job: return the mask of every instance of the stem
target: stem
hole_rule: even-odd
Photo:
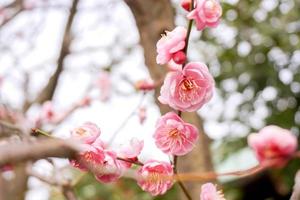
[[[186,44],[184,50],[183,48],[183,52],[185,53],[186,56],[187,54],[188,48],[190,35],[192,28],[193,20],[189,20],[188,23],[188,27],[187,34],[186,38],[185,43]],[[194,8],[194,0],[192,0],[190,6],[190,10],[193,10]],[[182,68],[184,68],[187,61],[187,59],[183,66]]]
[[[177,181],[180,187],[187,198],[188,200],[192,200],[192,198],[188,192],[188,191],[184,185],[181,181],[181,180],[178,179]],[[177,163],[178,157],[176,156],[174,156],[174,166],[173,171],[174,169],[174,174],[177,174]]]
[[[39,129],[33,128],[32,131],[34,134],[39,134],[43,135],[47,137],[54,138],[53,136],[46,132]]]
[[[119,157],[117,157],[117,159],[122,161],[134,164],[138,165],[143,166],[143,163],[142,163],[138,161],[134,161],[132,160]]]

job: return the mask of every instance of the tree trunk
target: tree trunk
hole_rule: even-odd
[[[129,7],[135,18],[140,37],[140,43],[144,50],[145,63],[153,80],[157,81],[162,80],[167,72],[166,67],[159,66],[156,62],[156,44],[165,30],[171,31],[174,27],[174,10],[170,1],[168,0],[124,0]],[[200,133],[199,142],[192,152],[184,156],[179,157],[178,168],[178,172],[207,171],[213,171],[213,166],[211,158],[209,143],[209,139],[204,132],[202,119],[195,113],[183,113],[183,119],[186,121],[196,125]],[[186,185],[193,199],[199,199],[200,183],[188,183]],[[157,99],[160,91],[160,86],[155,91],[155,100],[162,114],[171,110],[168,106],[160,104]]]

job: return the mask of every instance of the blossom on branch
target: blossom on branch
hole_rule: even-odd
[[[132,138],[129,143],[129,144],[121,146],[120,151],[119,149],[118,156],[121,156],[119,157],[124,158],[134,162],[134,161],[138,161],[138,157],[143,149],[144,145],[144,141],[143,140],[139,140],[136,138]],[[130,168],[132,165],[132,163],[123,161],[118,161],[126,168]]]
[[[271,164],[274,167],[283,167],[288,161],[297,148],[297,138],[289,130],[285,129],[279,127],[274,125],[270,125],[263,128],[257,133],[253,133],[248,136],[248,142],[249,146],[253,149],[255,153],[257,158],[262,165],[267,165]]]
[[[167,104],[174,109],[186,112],[191,112],[195,111],[199,109],[212,98],[214,85],[214,80],[212,76],[209,72],[207,67],[204,63],[198,62],[191,62],[186,65],[183,70],[171,71],[166,76],[158,98],[161,103]]]
[[[225,199],[221,191],[217,191],[217,190],[216,186],[211,183],[205,183],[207,184],[203,184],[201,187],[200,200],[225,200]]]
[[[157,52],[158,54],[156,58],[156,62],[159,64],[166,64],[173,59],[175,62],[181,62],[177,64],[182,64],[183,61],[185,61],[185,55],[182,51],[185,47],[186,43],[185,41],[187,33],[187,30],[183,27],[178,26],[174,30],[170,32],[166,31],[166,35],[163,35],[161,39],[158,41],[156,46],[157,48]],[[182,52],[180,53],[177,52]]]
[[[155,132],[154,136],[156,146],[164,152],[171,155],[175,155],[179,156],[184,155],[191,151],[195,145],[195,144],[198,139],[199,134],[197,129],[194,125],[184,122],[178,115],[173,112],[169,112],[160,118],[157,123]]]
[[[149,192],[150,194],[154,196],[164,194],[167,190],[171,188],[173,184],[173,181],[171,180],[171,176],[173,176],[173,169],[172,165],[166,162],[150,160],[151,161],[148,161],[138,170],[137,175],[138,175],[137,180],[138,185],[145,191]]]
[[[96,141],[96,139],[100,136],[101,132],[99,128],[96,124],[89,122],[87,122],[82,125],[72,130],[71,133],[72,138],[80,141],[87,144],[91,144]]]
[[[196,8],[191,11],[187,16],[190,20],[194,19],[196,23],[196,26],[198,30],[202,30],[206,27],[215,27],[219,24],[220,18],[222,14],[222,8],[218,0],[198,0],[196,3]]]

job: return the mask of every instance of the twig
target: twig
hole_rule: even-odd
[[[134,161],[132,160],[119,157],[117,157],[117,159],[122,161],[134,164],[141,166],[145,165],[139,161]]]
[[[19,135],[19,136],[23,134],[20,128],[10,123],[0,120],[0,138],[5,137],[9,137],[13,135]]]
[[[188,191],[180,179],[178,179],[177,182],[184,193],[188,200],[192,200],[192,198]],[[173,171],[174,169],[174,173],[176,176],[178,172],[177,171],[177,163],[178,157],[176,156],[174,156],[174,166]]]

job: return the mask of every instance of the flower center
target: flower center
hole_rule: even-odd
[[[195,85],[193,80],[185,79],[184,79],[181,85],[181,88],[185,91],[189,91],[193,89],[196,85]]]
[[[80,128],[78,128],[76,132],[78,135],[82,136],[86,135],[86,131],[84,129]]]
[[[160,182],[161,180],[160,174],[155,172],[151,173],[147,176],[147,181],[151,183],[151,184],[155,184]]]
[[[170,131],[169,134],[170,137],[174,138],[174,139],[179,137],[180,133],[177,129],[174,129]]]

